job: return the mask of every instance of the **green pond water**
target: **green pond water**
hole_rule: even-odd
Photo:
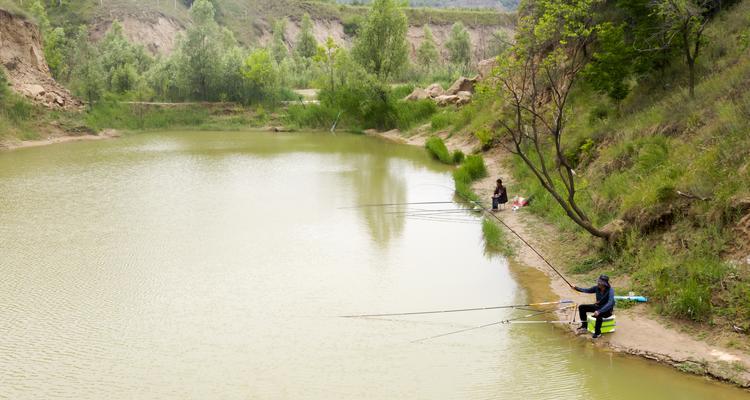
[[[478,220],[469,212],[435,215],[415,215],[430,209],[460,209],[458,204],[425,205],[407,215],[392,207],[344,208],[362,204],[452,200],[450,170],[430,160],[423,150],[352,135],[258,133],[254,132],[173,132],[141,134],[110,141],[79,142],[0,153],[0,398],[21,399],[683,399],[748,399],[747,392],[638,359],[609,353],[545,325],[501,325],[419,342],[414,340],[529,313],[507,310],[380,319],[343,319],[342,314],[471,307],[525,302],[526,294],[514,269],[502,258],[485,254]]]

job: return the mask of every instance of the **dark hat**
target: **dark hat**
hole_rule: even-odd
[[[606,275],[600,275],[598,279],[598,281],[602,282],[608,285],[609,283],[609,277]]]

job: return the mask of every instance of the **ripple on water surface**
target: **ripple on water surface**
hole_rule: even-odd
[[[415,340],[520,315],[510,310],[384,319],[340,319],[342,314],[470,307],[523,302],[524,296],[503,259],[485,256],[478,221],[464,213],[460,222],[414,219],[376,207],[340,209],[350,205],[451,200],[449,169],[430,161],[421,149],[383,143],[366,137],[295,134],[179,132],[139,135],[114,141],[83,142],[0,154],[0,306],[0,398],[142,399],[227,398],[295,399],[299,398],[424,399],[573,399],[740,398],[745,393],[633,359],[604,353],[543,326],[498,326],[419,342]]]

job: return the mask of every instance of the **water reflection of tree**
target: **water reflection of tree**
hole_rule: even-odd
[[[353,165],[353,171],[347,172],[346,176],[350,183],[354,193],[356,204],[370,204],[401,203],[406,202],[407,196],[406,180],[400,173],[399,162],[385,154],[360,154],[353,155],[342,155],[342,165]],[[364,219],[370,232],[371,237],[380,247],[385,248],[391,240],[399,236],[403,231],[405,223],[405,217],[397,214],[386,214],[383,207],[362,207],[357,209]]]

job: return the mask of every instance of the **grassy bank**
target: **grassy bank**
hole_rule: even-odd
[[[689,96],[685,83],[687,69],[678,57],[652,79],[643,79],[624,100],[617,102],[582,84],[570,95],[571,110],[563,143],[567,157],[575,166],[579,188],[577,200],[598,227],[619,219],[626,227],[617,246],[590,246],[598,242],[573,223],[519,158],[512,156],[510,166],[516,182],[510,191],[533,198],[528,210],[577,238],[583,254],[569,262],[568,272],[588,276],[607,272],[626,290],[650,295],[659,313],[705,326],[720,326],[723,330],[750,329],[750,266],[744,259],[747,255],[748,231],[740,224],[750,211],[750,85],[750,57],[747,43],[750,2],[744,1],[721,13],[707,28],[708,39],[698,65],[699,79],[695,99]],[[457,111],[443,111],[432,117],[433,128],[475,136],[484,148],[497,146],[504,140],[499,130],[485,117],[496,115],[491,97]],[[456,186],[464,190],[466,179]]]

